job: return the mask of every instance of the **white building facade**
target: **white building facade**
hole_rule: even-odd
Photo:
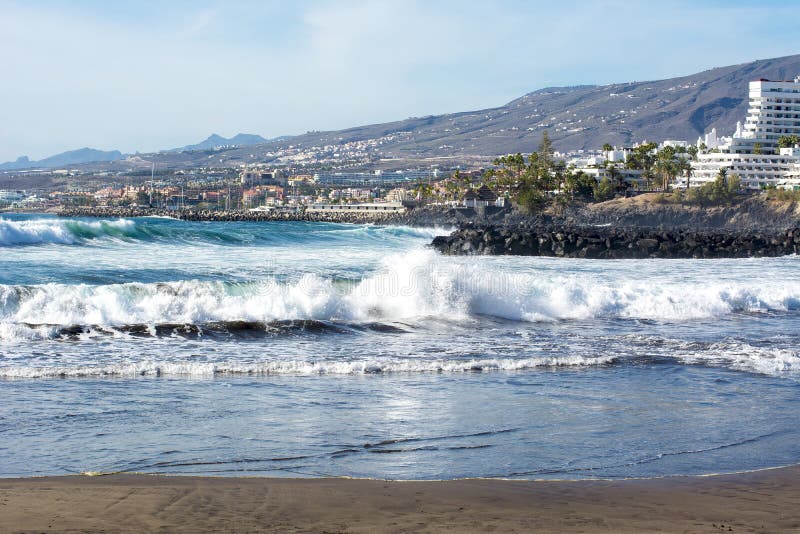
[[[800,186],[796,170],[800,162],[800,149],[779,149],[778,142],[781,136],[800,135],[800,75],[792,81],[771,81],[762,79],[749,83],[749,107],[745,124],[738,123],[736,131],[731,138],[717,138],[715,129],[703,139],[698,140],[698,145],[702,140],[710,148],[716,148],[713,152],[698,154],[697,160],[692,163],[693,173],[691,185],[700,185],[715,180],[721,169],[726,169],[728,175],[738,175],[744,187],[751,189],[759,189],[771,186],[793,188]]]
[[[715,180],[721,169],[725,168],[728,176],[736,175],[741,179],[742,187],[750,189],[758,189],[772,185],[777,186],[782,184],[787,180],[789,171],[800,159],[796,155],[737,153],[720,152],[714,153],[698,154],[697,160],[692,162],[692,175],[690,185],[701,185]]]
[[[785,135],[800,135],[800,75],[792,81],[775,81],[761,80],[750,82],[749,87],[749,105],[748,114],[743,129],[734,135],[730,148],[730,152],[751,153],[755,145],[759,144],[764,152],[776,153],[778,148],[778,139]]]

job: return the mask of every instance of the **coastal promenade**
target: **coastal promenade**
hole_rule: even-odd
[[[650,532],[701,533],[724,532],[800,532],[800,470],[797,466],[749,473],[701,477],[608,481],[547,482],[490,480],[484,479],[409,482],[356,479],[324,479],[224,478],[143,475],[73,476],[0,480],[0,532],[54,532],[327,532],[331,533],[416,532],[554,532],[617,533]]]

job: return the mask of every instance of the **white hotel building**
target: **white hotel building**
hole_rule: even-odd
[[[785,135],[800,135],[800,75],[793,81],[769,81],[763,79],[749,83],[749,110],[744,126],[737,124],[737,130],[731,138],[721,138],[718,147],[707,146],[719,151],[699,154],[697,160],[692,163],[693,170],[692,185],[699,185],[715,180],[721,168],[726,168],[728,175],[737,174],[741,179],[743,186],[753,189],[758,189],[764,186],[774,186],[790,188],[800,188],[800,149],[778,149],[778,139]],[[712,136],[716,145],[716,132],[712,130]],[[761,154],[756,154],[758,144]]]

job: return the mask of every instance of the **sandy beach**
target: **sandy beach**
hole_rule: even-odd
[[[469,480],[422,482],[390,482],[374,480],[322,479],[227,478],[132,475],[50,477],[0,480],[0,532],[441,532],[800,532],[800,466],[743,474],[620,481],[540,482],[487,480]]]

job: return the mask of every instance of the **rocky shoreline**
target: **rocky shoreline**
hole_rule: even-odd
[[[631,229],[587,226],[568,228],[561,227],[493,226],[476,227],[466,226],[447,236],[436,237],[431,244],[433,248],[446,255],[511,255],[598,259],[689,258],[727,258],[772,257],[796,254],[800,245],[800,228],[776,232],[748,232],[676,230],[662,230],[637,228]]]

